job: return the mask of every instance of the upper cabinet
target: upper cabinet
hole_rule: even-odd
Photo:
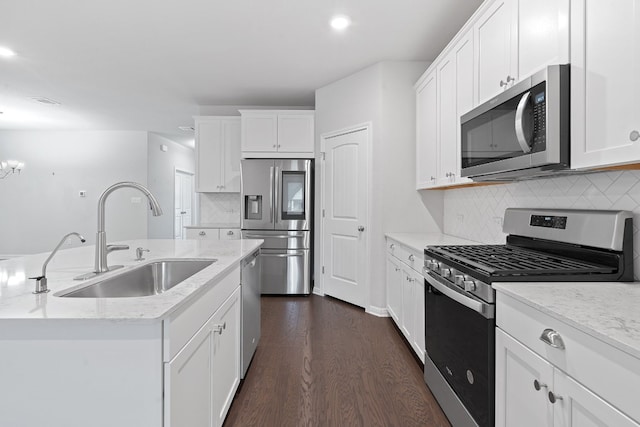
[[[486,0],[427,70],[416,85],[416,99],[417,105],[416,177],[417,189],[439,188],[469,184],[469,179],[460,177],[461,149],[460,116],[521,80],[551,64],[569,63],[569,0]]]
[[[240,118],[235,117],[199,116],[195,118],[196,170],[196,192],[240,192]]]
[[[483,12],[474,25],[473,30],[476,42],[476,49],[477,102],[481,104],[515,83],[550,64],[563,64],[569,62],[569,0],[496,0]]]
[[[314,158],[314,111],[306,110],[240,110],[241,116],[241,122],[242,158]]]
[[[576,0],[571,2],[571,132],[572,137],[571,156],[572,168],[590,168],[640,162],[640,0],[617,0],[613,3],[594,0]]]

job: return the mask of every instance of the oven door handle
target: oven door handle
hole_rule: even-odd
[[[456,291],[441,283],[429,274],[424,277],[430,285],[443,294],[448,297],[470,309],[480,314],[487,319],[491,319],[495,317],[495,306],[481,302],[466,296]]]

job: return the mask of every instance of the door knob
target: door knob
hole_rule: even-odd
[[[365,229],[365,227],[363,226],[358,226],[358,230],[359,232],[363,232]]]
[[[630,140],[633,142],[638,141],[636,140],[640,139],[640,132],[636,130],[633,130],[630,134]]]

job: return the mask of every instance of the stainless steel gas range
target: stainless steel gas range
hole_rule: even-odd
[[[632,213],[627,211],[563,210],[529,209],[506,209],[502,231],[508,233],[506,245],[429,246],[424,251],[426,334],[425,380],[453,425],[457,427],[494,426],[495,292],[490,285],[495,282],[633,281],[633,234]]]

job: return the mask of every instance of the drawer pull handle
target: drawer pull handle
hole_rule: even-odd
[[[553,392],[549,391],[548,393],[548,397],[549,401],[553,404],[557,401],[559,400],[563,400],[562,396],[556,395]]]
[[[565,349],[564,343],[559,333],[552,329],[547,328],[541,333],[540,340],[551,347],[563,350]]]
[[[230,230],[227,232],[227,235],[231,236],[234,235],[234,232]]]
[[[408,258],[410,262],[411,261],[413,262],[415,260],[415,256],[412,254],[410,254]]]
[[[547,385],[542,383],[540,383],[537,379],[535,380],[534,380],[533,384],[536,391],[540,391],[543,388],[547,389]]]
[[[200,231],[199,234],[201,236],[205,236],[206,234],[206,232],[204,231]]]

